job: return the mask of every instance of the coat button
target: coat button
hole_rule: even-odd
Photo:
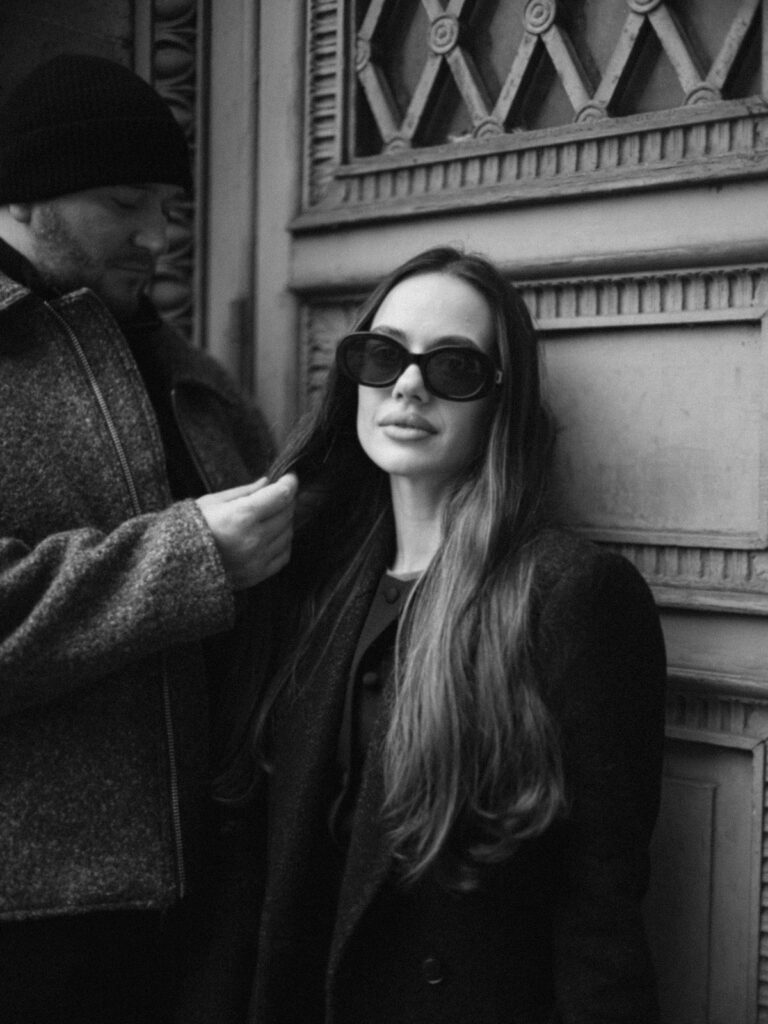
[[[425,958],[422,964],[422,974],[429,985],[437,985],[442,983],[444,979],[442,966],[440,961],[436,957],[430,956]]]
[[[372,690],[377,690],[381,689],[381,678],[378,672],[374,671],[367,671],[362,674],[361,681],[362,685],[367,689]]]
[[[400,590],[396,585],[392,584],[386,586],[383,593],[385,600],[388,604],[394,604],[400,599]]]

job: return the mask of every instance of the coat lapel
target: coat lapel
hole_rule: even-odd
[[[315,884],[316,859],[329,849],[328,817],[330,808],[328,782],[335,764],[338,736],[348,676],[356,644],[385,563],[386,538],[382,537],[363,568],[353,593],[333,604],[326,618],[328,628],[318,630],[318,641],[309,652],[304,664],[317,667],[309,683],[282,697],[276,719],[270,819],[270,873],[265,898],[262,935],[268,944],[268,933],[280,930],[280,922],[295,922],[302,918],[302,904],[307,890]]]
[[[370,743],[352,826],[352,831],[338,905],[336,923],[329,960],[329,976],[334,976],[344,948],[360,919],[389,872],[391,860],[382,814],[384,796],[382,754],[388,719],[387,709],[388,701],[383,699]]]

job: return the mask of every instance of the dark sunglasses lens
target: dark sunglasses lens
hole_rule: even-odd
[[[359,383],[369,386],[384,386],[394,382],[403,371],[403,348],[396,342],[382,337],[366,336],[347,339],[342,345],[342,364],[347,374]]]
[[[427,369],[429,384],[436,393],[446,398],[463,399],[471,398],[488,388],[492,367],[482,354],[467,348],[457,348],[438,351],[429,358]]]

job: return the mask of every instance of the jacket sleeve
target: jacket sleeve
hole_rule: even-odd
[[[665,652],[657,612],[646,584],[627,560],[603,552],[579,570],[566,574],[553,590],[542,614],[542,639],[548,658],[546,681],[561,738],[568,809],[562,826],[554,907],[553,934],[554,971],[558,1010],[563,1024],[653,1024],[659,1020],[654,977],[641,912],[649,875],[648,847],[659,804],[664,718]]]
[[[161,512],[134,517],[107,534],[86,527],[51,535],[32,549],[15,538],[0,538],[0,714],[9,714],[54,698],[177,643],[195,640],[228,627],[234,618],[234,599],[212,537],[195,501],[182,501]]]

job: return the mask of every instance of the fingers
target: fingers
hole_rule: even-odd
[[[292,505],[278,511],[266,519],[252,512],[253,518],[249,517],[248,521],[250,529],[258,526],[258,535],[268,545],[281,536],[291,536],[293,529],[293,522],[294,510]]]
[[[266,504],[271,506],[274,502],[278,507],[281,503],[286,504],[295,497],[298,486],[298,480],[295,474],[287,473],[269,485],[267,477],[262,477],[250,483],[204,495],[202,499],[208,503],[215,503],[234,501],[252,496],[260,492],[264,494]]]
[[[204,496],[204,500],[211,502],[213,501],[220,502],[231,501],[251,495],[257,492],[267,486],[267,477],[262,477],[254,481],[246,484],[220,491]]]
[[[240,497],[249,504],[258,520],[264,522],[286,510],[293,514],[293,506],[298,486],[298,481],[295,474],[286,474],[271,484],[267,484]]]
[[[198,501],[203,507],[238,502],[254,513],[254,518],[259,521],[266,520],[287,507],[292,506],[298,487],[296,474],[288,473],[269,485],[266,476],[248,484],[202,496]]]
[[[260,582],[276,573],[286,566],[290,560],[292,541],[292,530],[287,530],[274,539],[271,543],[265,546],[258,564],[257,575],[253,582]]]
[[[229,580],[234,589],[240,589],[262,581],[283,568],[290,558],[295,500],[299,482],[294,474],[286,474],[271,484],[262,479],[241,487],[200,498],[197,502],[216,543]]]

